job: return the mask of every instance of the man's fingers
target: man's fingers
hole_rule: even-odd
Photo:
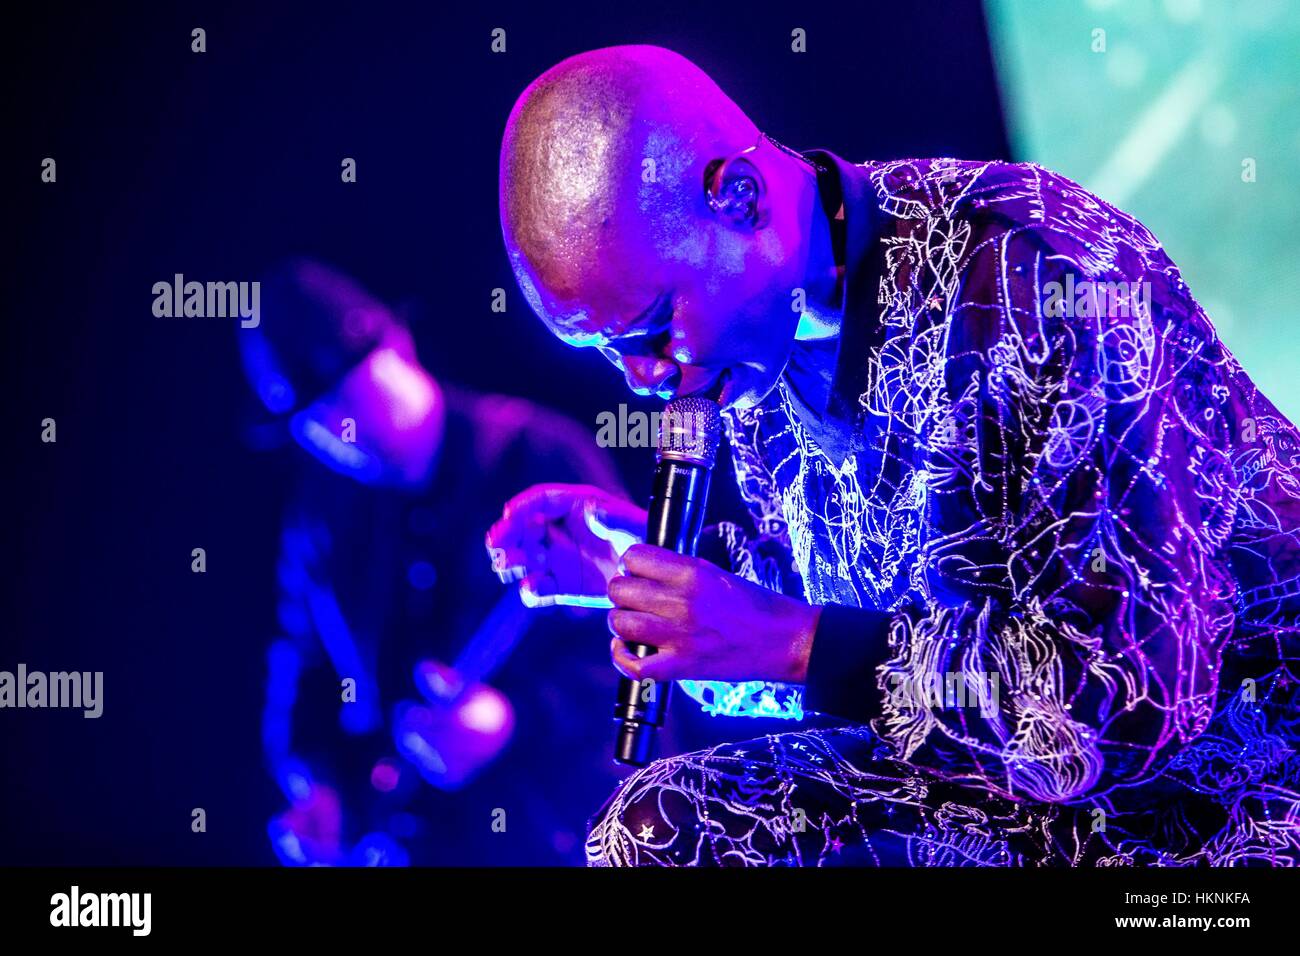
[[[524,605],[531,608],[552,606],[557,602],[558,589],[555,580],[548,571],[529,573],[521,582],[519,588],[519,596]]]
[[[634,542],[645,524],[645,512],[637,506],[590,485],[544,484],[530,487],[507,502],[502,516],[485,534],[485,546],[495,573],[503,583],[521,582],[520,597],[527,606],[544,606],[557,603],[591,607],[612,606],[604,593],[608,566],[590,564],[606,560],[607,552],[597,546],[598,554],[589,554],[592,543],[577,531],[580,524],[620,555]]]
[[[663,548],[647,544],[638,544],[632,546],[623,554],[622,564],[630,574],[666,584],[679,585],[686,583],[694,573],[697,565],[698,559],[676,553]]]
[[[492,563],[492,569],[504,583],[508,583],[519,580],[529,572],[539,572],[544,569],[547,558],[547,549],[540,540],[518,543],[508,546],[493,546],[489,540],[487,544],[487,550]]]
[[[492,569],[503,583],[508,583],[519,580],[525,573],[525,564],[522,553],[519,549],[494,546],[490,535],[484,542],[491,561]]]
[[[647,516],[645,509],[628,500],[606,495],[593,496],[586,502],[585,507],[589,526],[594,524],[609,532],[615,532],[633,536],[639,539],[643,537],[646,528]]]
[[[544,512],[533,510],[517,510],[506,514],[489,528],[485,539],[490,551],[494,548],[505,549],[515,548],[530,542],[539,542],[545,537],[550,520]]]
[[[515,513],[539,513],[549,520],[553,520],[562,517],[572,508],[575,501],[597,490],[592,486],[550,483],[532,486],[514,497],[503,509],[504,516],[508,517]]]
[[[574,499],[571,492],[559,489],[570,489],[575,486],[549,485],[535,485],[516,495],[504,504],[502,515],[487,531],[486,539],[489,550],[517,547],[526,540],[540,540],[549,521],[563,517],[572,507]]]
[[[621,557],[628,548],[642,540],[645,523],[644,512],[638,525],[630,524],[623,526],[611,518],[609,511],[593,502],[588,502],[584,510],[585,522],[589,531],[598,539],[608,542],[615,553]]]
[[[614,637],[611,642],[611,657],[615,667],[626,677],[639,680],[667,681],[677,679],[677,660],[675,652],[671,650],[660,650],[656,653],[644,658],[639,658],[629,650],[624,641],[618,637]]]
[[[548,483],[532,486],[508,501],[503,509],[502,521],[508,523],[532,516],[540,516],[543,521],[557,520],[565,517],[577,506],[587,501],[609,496],[596,486]]]
[[[679,603],[673,590],[657,581],[646,578],[623,575],[618,575],[611,578],[608,587],[609,598],[616,607],[637,611],[651,612],[662,615],[677,607]]]
[[[616,607],[608,614],[608,627],[613,634],[625,640],[661,648],[671,647],[682,637],[681,630],[673,623],[657,615],[642,611],[628,610]]]
[[[532,486],[507,501],[503,508],[502,517],[490,527],[486,536],[488,548],[509,548],[523,541],[537,539],[543,535],[547,524],[574,517],[585,522],[592,532],[612,543],[629,536],[638,539],[644,534],[646,513],[632,502],[617,498],[595,486],[551,483]]]

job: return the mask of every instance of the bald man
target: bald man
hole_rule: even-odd
[[[1250,383],[1150,231],[1073,183],[1034,165],[940,159],[851,164],[826,151],[793,152],[767,136],[696,66],[668,50],[639,46],[599,50],[563,61],[526,89],[509,117],[501,157],[501,217],[512,268],[531,307],[565,344],[600,350],[639,395],[707,394],[721,401],[739,483],[755,522],[749,535],[727,527],[728,569],[638,543],[619,557],[616,531],[640,534],[645,512],[591,488],[548,484],[517,495],[488,534],[499,567],[514,571],[527,603],[608,603],[614,664],[636,678],[800,683],[806,709],[840,719],[835,729],[798,731],[661,760],[627,778],[592,821],[587,859],[605,865],[1160,865],[1300,862],[1297,659],[1300,600],[1300,467],[1296,429]],[[793,594],[775,590],[789,566],[799,574]],[[649,643],[658,653],[638,660],[624,642]]]

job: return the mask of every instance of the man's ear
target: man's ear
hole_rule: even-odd
[[[765,181],[760,171],[747,154],[752,151],[748,149],[722,159],[714,159],[705,169],[705,192],[707,205],[717,215],[739,228],[758,229],[766,223],[768,216],[768,197]]]

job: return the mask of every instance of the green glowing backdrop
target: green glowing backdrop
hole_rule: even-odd
[[[1264,392],[1294,421],[1300,422],[1300,4],[1283,0],[985,0],[1009,127],[1017,157],[1053,168],[1143,221],[1162,241],[1225,340]]]

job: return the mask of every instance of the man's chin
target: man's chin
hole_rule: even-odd
[[[706,398],[718,402],[722,408],[747,408],[762,402],[775,386],[778,376],[772,375],[757,366],[746,364],[725,369],[705,387],[685,394]]]
[[[762,402],[771,392],[776,385],[778,376],[752,366],[743,366],[727,372],[716,400],[724,408],[747,409]]]

